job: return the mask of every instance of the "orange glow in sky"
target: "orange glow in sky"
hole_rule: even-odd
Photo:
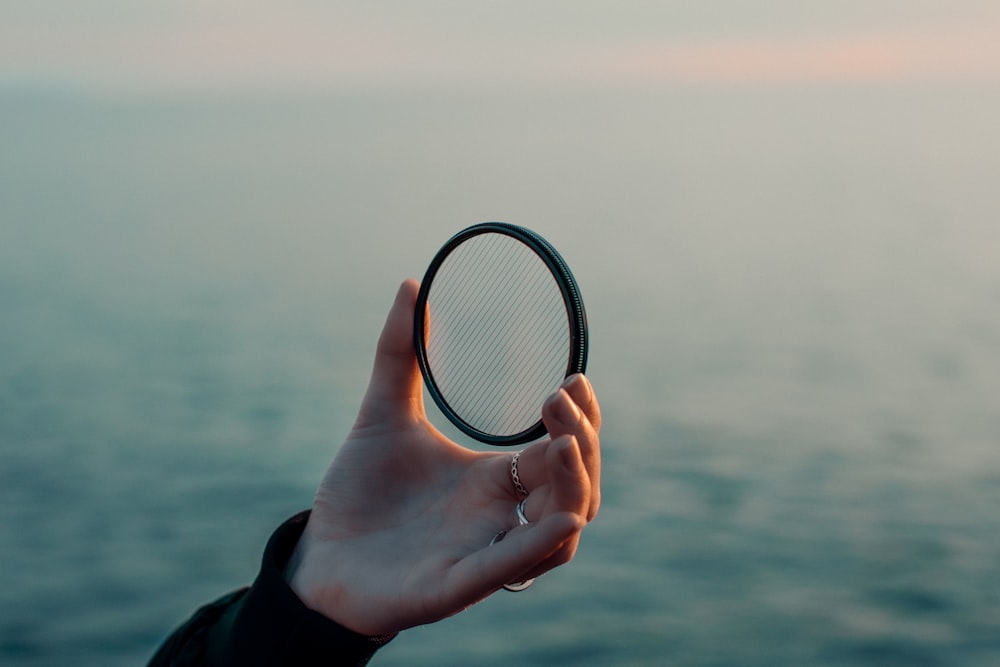
[[[594,72],[600,77],[645,82],[730,83],[797,83],[878,82],[940,80],[1000,81],[1000,40],[987,31],[970,30],[965,32],[930,34],[886,34],[817,39],[723,40],[654,44],[609,54],[604,62],[595,65]]]

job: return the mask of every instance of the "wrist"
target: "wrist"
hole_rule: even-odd
[[[325,614],[319,607],[315,587],[309,584],[311,578],[308,574],[308,567],[309,555],[312,551],[311,541],[308,535],[308,526],[299,538],[296,544],[283,568],[283,578],[290,588],[306,607]]]
[[[328,664],[329,656],[336,655],[347,664],[365,664],[379,647],[391,639],[391,635],[374,636],[357,632],[309,606],[290,588],[286,576],[295,551],[302,538],[309,514],[301,513],[283,524],[272,534],[265,549],[259,574],[233,611],[231,623],[219,624],[212,630],[220,664],[282,664],[311,665]]]
[[[337,558],[330,551],[330,543],[318,543],[311,537],[308,525],[295,546],[283,569],[283,577],[288,586],[305,607],[360,635],[375,636],[394,634],[377,628],[370,628],[359,618],[350,613],[350,593],[349,580],[337,581]]]

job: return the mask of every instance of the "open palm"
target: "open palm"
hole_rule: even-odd
[[[539,408],[550,436],[528,447],[519,458],[519,477],[529,492],[524,510],[532,524],[519,526],[514,508],[520,499],[510,475],[511,453],[475,453],[447,439],[427,421],[423,408],[421,378],[412,346],[413,311],[418,285],[410,280],[401,286],[380,338],[372,377],[354,427],[329,468],[318,491],[311,516],[286,573],[293,589],[307,605],[357,632],[370,635],[386,634],[451,616],[509,583],[539,575],[573,558],[582,527],[595,516],[600,502],[599,407],[587,379],[574,375]],[[490,542],[505,530],[502,541]]]

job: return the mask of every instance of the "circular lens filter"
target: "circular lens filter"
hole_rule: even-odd
[[[429,393],[445,415],[463,432],[483,442],[496,445],[517,445],[542,437],[546,432],[540,416],[542,403],[569,375],[585,371],[587,356],[587,326],[584,306],[576,283],[565,261],[547,241],[530,230],[506,223],[490,222],[469,227],[451,238],[434,257],[422,281],[416,305],[414,340],[419,364]]]

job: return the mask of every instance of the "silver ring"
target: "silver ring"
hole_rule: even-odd
[[[520,479],[517,468],[519,457],[522,452],[518,451],[512,457],[510,472],[513,484],[518,494],[522,496],[527,496],[528,492]]]
[[[508,584],[504,584],[503,589],[513,592],[519,592],[531,586],[534,582],[534,577],[523,581]],[[527,497],[518,503],[515,509],[519,525],[522,526],[528,525],[530,522],[527,518],[524,511]]]
[[[519,524],[521,526],[527,525],[531,523],[527,518],[525,514],[525,506],[527,499],[527,497],[518,503],[516,507],[516,513]]]
[[[534,577],[523,581],[505,584],[502,586],[505,590],[513,592],[519,592],[524,590],[531,586],[535,581]],[[531,522],[527,518],[524,512],[524,507],[526,498],[517,504],[515,509],[519,525],[522,526],[527,525]],[[490,543],[491,546],[504,539],[508,531],[502,530],[493,537]]]
[[[532,578],[521,582],[512,583],[503,585],[504,589],[511,592],[519,592],[524,590],[531,586],[536,579]]]

